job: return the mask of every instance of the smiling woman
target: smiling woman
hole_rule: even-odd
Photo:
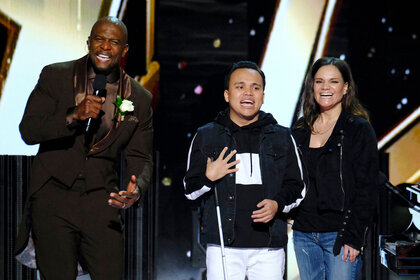
[[[317,60],[308,72],[304,90],[303,116],[294,126],[292,132],[303,158],[307,173],[305,180],[309,187],[306,198],[294,214],[293,235],[294,246],[301,279],[325,279],[341,279],[352,280],[361,279],[362,260],[360,253],[366,245],[366,233],[372,221],[375,207],[374,198],[377,194],[376,179],[378,172],[378,156],[375,133],[368,121],[367,113],[356,97],[355,83],[349,66],[345,61],[332,57],[324,57]]]
[[[321,112],[323,112],[331,109],[342,110],[338,107],[341,107],[341,102],[348,89],[348,82],[344,82],[342,76],[336,66],[330,65],[325,65],[318,70],[314,78],[314,85],[315,101],[319,104]]]

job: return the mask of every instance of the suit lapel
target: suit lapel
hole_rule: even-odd
[[[114,111],[114,123],[112,127],[105,137],[91,147],[87,155],[93,155],[98,153],[104,150],[110,146],[119,136],[124,129],[127,124],[127,120],[121,122],[119,117],[115,115],[117,109],[115,106]],[[127,99],[132,101],[131,90],[131,82],[129,77],[124,70],[120,68],[120,75],[119,84],[118,95],[123,97],[123,99]]]

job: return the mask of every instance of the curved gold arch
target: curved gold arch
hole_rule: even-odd
[[[1,62],[0,67],[0,98],[1,98],[3,86],[7,78],[7,74],[10,66],[16,45],[17,40],[21,29],[21,26],[6,15],[0,10],[0,31],[1,33],[5,32],[7,34],[1,34],[2,38],[6,36],[6,43],[0,57]]]

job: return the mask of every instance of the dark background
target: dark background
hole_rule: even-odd
[[[227,106],[223,98],[224,77],[233,62],[240,60],[251,60],[259,63],[265,46],[277,0],[156,0],[155,54],[153,59],[160,64],[160,84],[154,110],[155,148],[155,166],[153,182],[144,209],[130,209],[127,213],[127,247],[131,257],[126,262],[127,279],[139,279],[141,270],[143,279],[176,280],[201,279],[204,265],[204,255],[198,241],[198,204],[187,200],[183,193],[183,178],[186,168],[189,145],[198,127],[212,120],[218,112]],[[396,1],[388,0],[338,0],[338,12],[333,20],[332,30],[326,55],[344,58],[350,65],[359,90],[359,98],[370,113],[371,121],[379,140],[419,106],[420,21],[417,8],[417,1],[403,0]],[[0,158],[0,206],[3,210],[0,216],[0,235],[2,242],[0,258],[0,280],[3,271],[11,275],[23,275],[23,279],[35,279],[34,271],[29,271],[16,264],[11,253],[17,225],[15,217],[20,217],[30,168],[30,157],[7,157]],[[128,0],[124,19],[129,31],[130,52],[122,64],[132,77],[145,75],[145,1]],[[378,234],[390,233],[392,212],[388,206],[378,208],[365,262],[367,279],[392,280],[379,261],[378,250]],[[391,201],[389,194],[381,192],[378,200]],[[383,171],[387,169],[386,155],[381,155]],[[0,53],[4,52],[4,38],[0,38]]]
[[[224,76],[233,62],[244,59],[259,62],[266,42],[272,18],[277,2],[273,0],[255,1],[177,0],[162,0],[157,2],[156,15],[156,44],[154,60],[158,61],[161,67],[160,78],[159,103],[155,110],[155,147],[158,152],[159,162],[157,166],[159,177],[156,185],[159,194],[157,250],[156,259],[157,279],[195,279],[200,272],[191,265],[197,265],[192,231],[193,225],[192,211],[198,206],[184,197],[182,180],[186,169],[186,160],[189,146],[197,128],[213,119],[217,113],[226,106],[223,97]],[[415,1],[344,0],[337,3],[340,7],[338,15],[334,20],[333,30],[326,56],[344,56],[351,67],[358,87],[360,100],[370,113],[371,121],[379,139],[415,109],[419,106],[419,76],[420,24],[415,7]],[[202,87],[202,94],[193,93],[197,85]],[[164,178],[170,179],[171,183],[166,185],[162,183]],[[133,28],[129,26],[130,38],[133,38]],[[187,256],[192,249],[193,259]],[[219,40],[220,46],[214,45],[215,40]]]

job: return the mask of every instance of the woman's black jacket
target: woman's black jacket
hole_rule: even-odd
[[[329,139],[325,145],[316,170],[316,177],[318,196],[318,206],[320,210],[340,211],[342,215],[342,227],[338,233],[334,248],[334,254],[338,254],[344,244],[361,251],[365,243],[368,228],[371,223],[376,205],[377,189],[378,159],[377,140],[373,129],[367,120],[361,117],[342,112]],[[292,129],[292,133],[300,150],[304,156],[308,152],[311,133],[309,126],[300,118]],[[307,188],[314,187],[309,185],[306,180]]]

